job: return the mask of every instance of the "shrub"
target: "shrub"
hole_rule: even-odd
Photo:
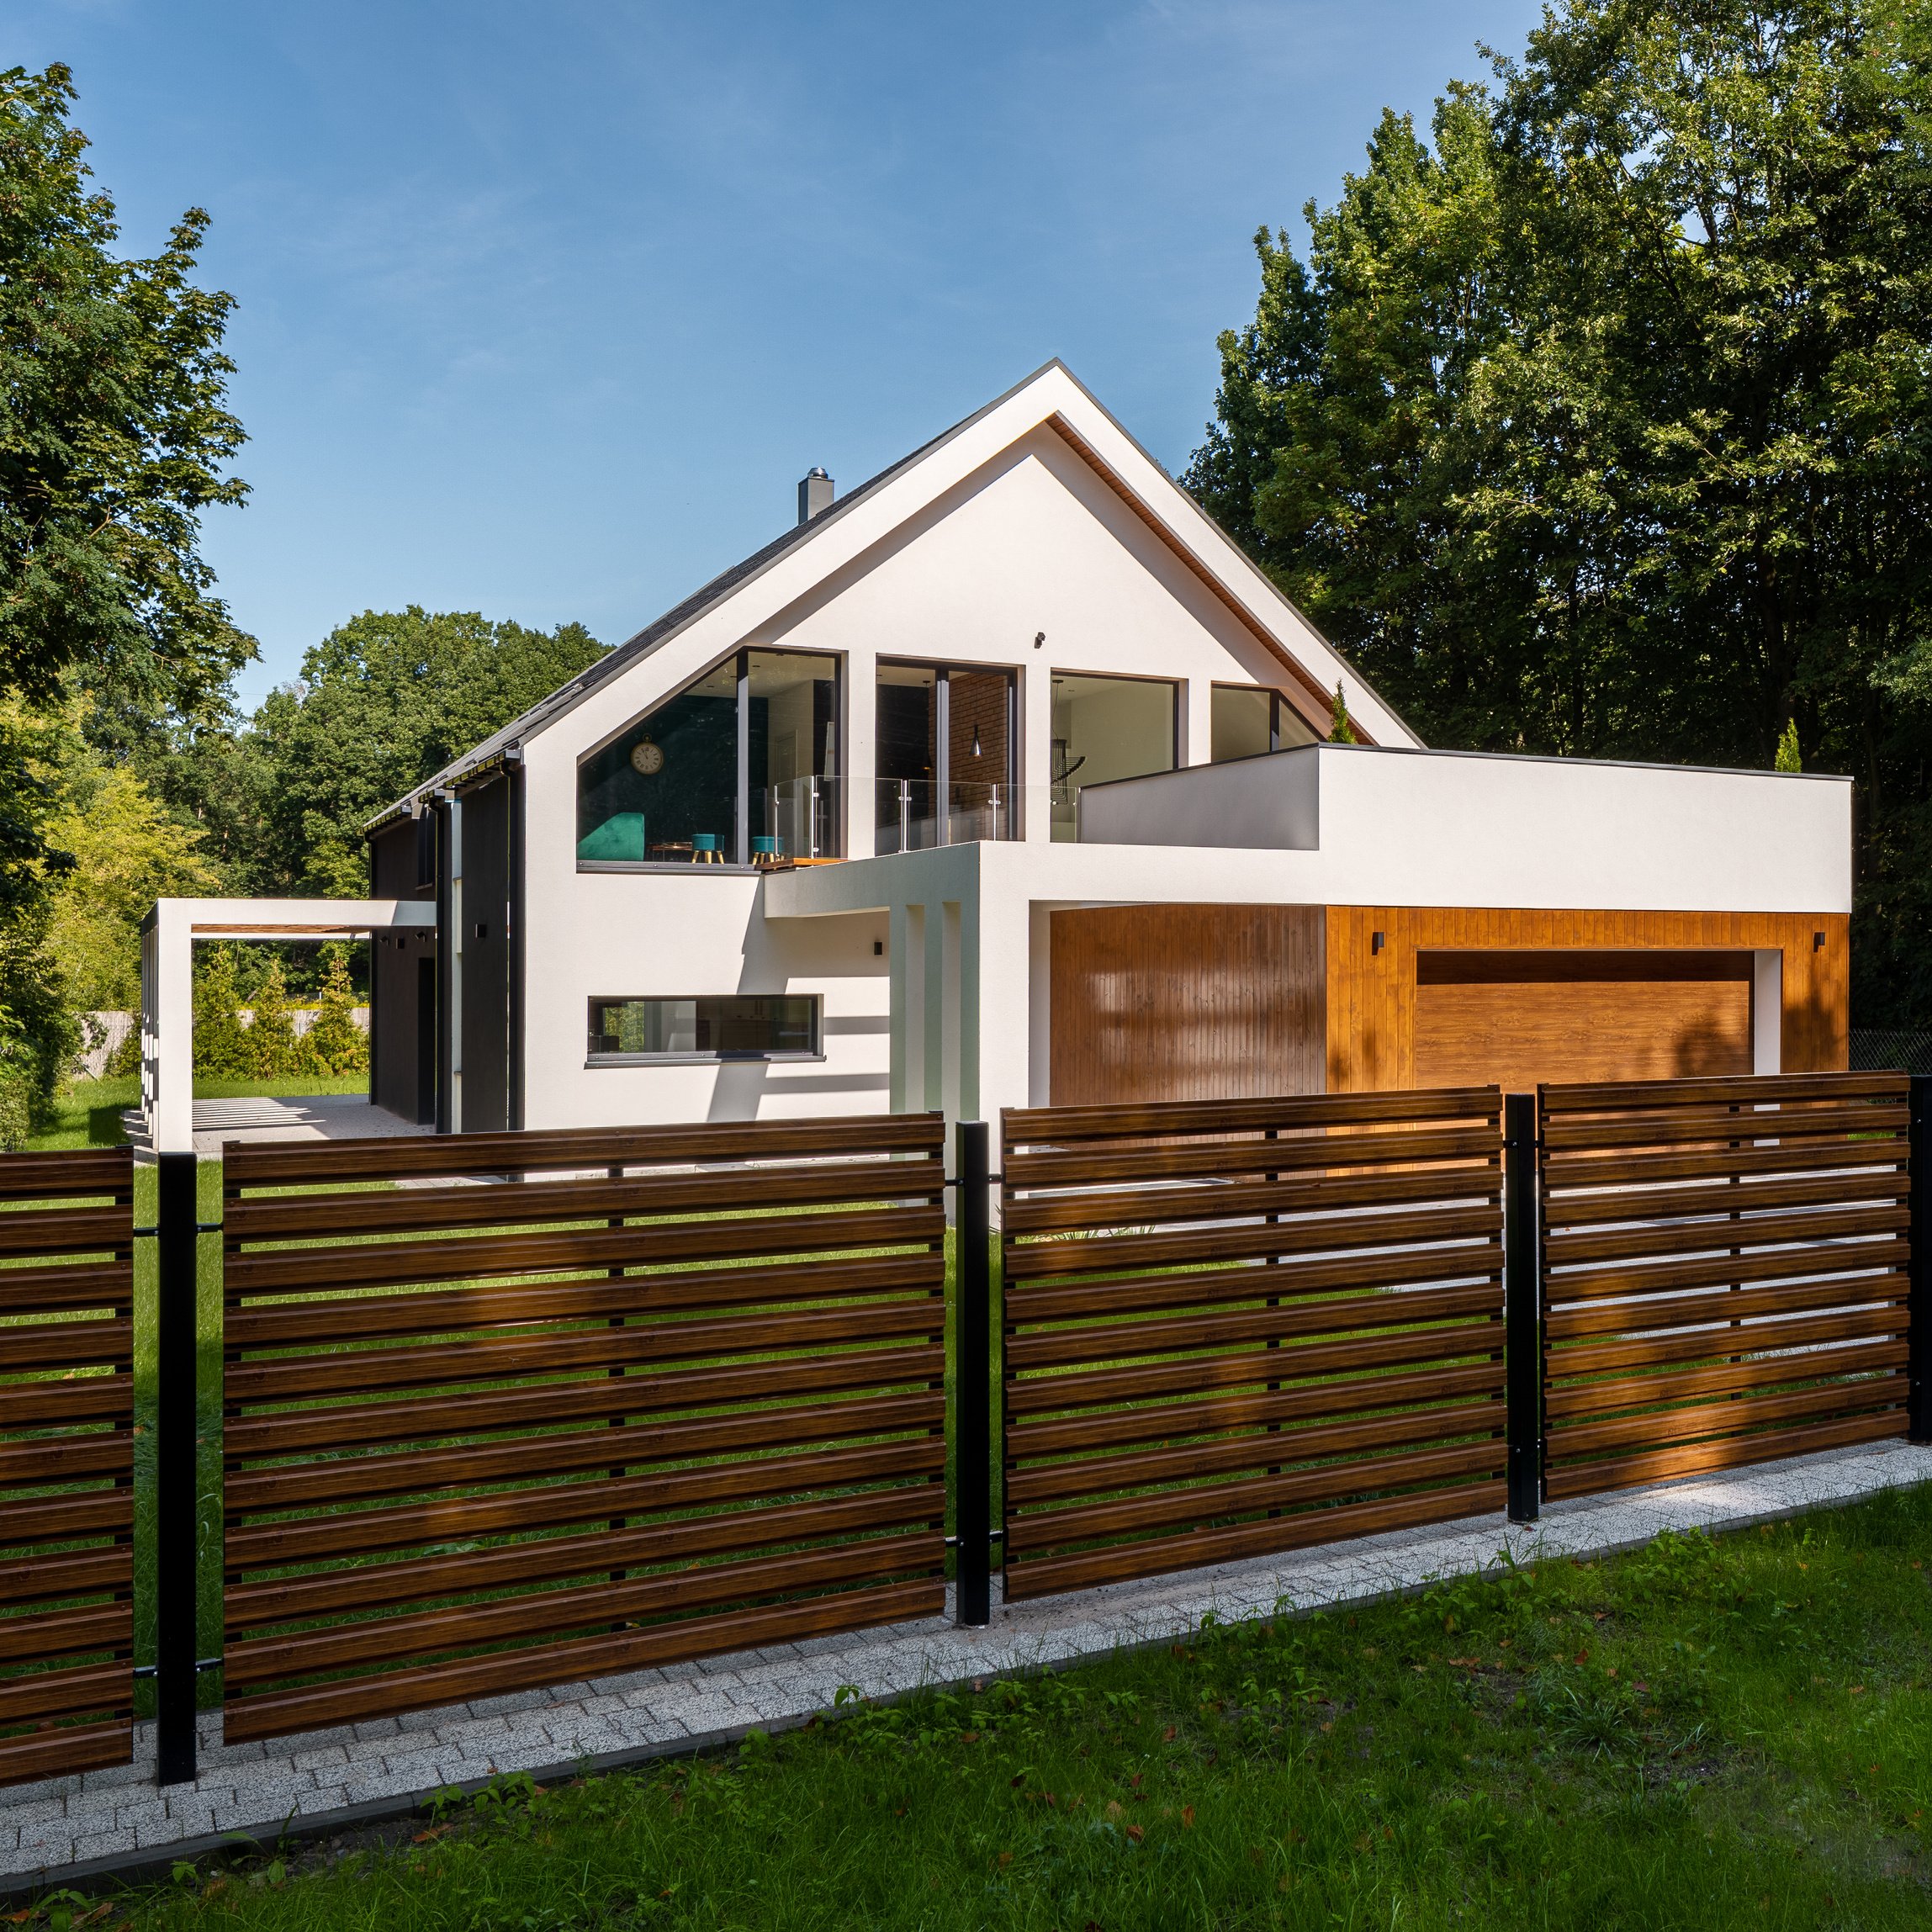
[[[258,985],[252,1003],[252,1019],[246,1035],[246,1056],[251,1073],[259,1079],[284,1077],[298,1070],[300,1057],[280,961],[272,959]]]
[[[249,1040],[239,1019],[239,1001],[234,954],[230,946],[214,946],[204,971],[197,977],[194,991],[194,1034],[193,1070],[196,1073],[228,1079],[246,1078],[253,1070]]]
[[[346,948],[336,944],[326,949],[326,969],[315,1019],[301,1041],[309,1069],[328,1075],[341,1075],[365,1070],[368,1064],[368,1038],[354,1021],[355,993],[349,976]]]

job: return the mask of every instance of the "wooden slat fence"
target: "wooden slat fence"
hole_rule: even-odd
[[[130,1759],[133,1708],[133,1166],[125,1148],[0,1157],[0,1783],[12,1783],[124,1763]]]
[[[1005,1594],[1016,1599],[1475,1513],[1504,1501],[1500,1094],[1484,1089],[1008,1111],[1003,1117]]]
[[[943,1606],[945,1241],[941,1120],[923,1115],[226,1148],[225,1405],[227,1738],[245,1740],[937,1612]]]
[[[1540,1088],[1547,1495],[1567,1497],[1905,1434],[1908,1236],[1907,1079],[1902,1075],[1848,1074],[1561,1086]]]

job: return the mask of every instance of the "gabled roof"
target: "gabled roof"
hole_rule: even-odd
[[[368,822],[372,830],[442,791],[498,765],[524,743],[558,723],[610,680],[654,652],[806,545],[819,543],[828,553],[827,574],[840,563],[830,535],[885,490],[1032,389],[1059,378],[1146,468],[1139,479],[1125,475],[1061,410],[1048,408],[1019,425],[1015,436],[1048,422],[1247,623],[1325,710],[1333,679],[1346,685],[1352,717],[1363,698],[1380,717],[1368,733],[1417,745],[1421,742],[1299,611],[1056,357],[999,396],[853,490],[807,522],[801,523],[717,576]],[[1177,500],[1161,505],[1212,534],[1204,555],[1175,542],[1168,521],[1149,503],[1154,495]],[[1273,607],[1298,635],[1293,653],[1252,606]],[[1300,660],[1304,654],[1327,660],[1322,678]]]

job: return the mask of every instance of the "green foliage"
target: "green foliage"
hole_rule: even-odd
[[[1783,773],[1801,773],[1803,768],[1796,722],[1793,718],[1788,722],[1779,738],[1774,759],[1774,770]]]
[[[0,1060],[0,1152],[20,1151],[27,1144],[34,1129],[36,1097],[35,1084],[29,1067]]]
[[[347,947],[332,944],[326,949],[325,974],[315,1018],[301,1040],[304,1058],[315,1071],[337,1076],[367,1069],[368,1063],[368,1037],[354,1020],[355,993],[349,976]]]
[[[196,977],[193,990],[193,1070],[196,1075],[231,1079],[248,1077],[254,1071],[253,1051],[239,1015],[240,998],[233,948],[226,944],[208,947],[203,969]]]
[[[190,209],[174,226],[166,249],[149,260],[117,257],[118,223],[113,199],[91,185],[84,136],[68,124],[75,93],[69,70],[56,63],[38,75],[16,66],[0,75],[0,691],[49,703],[70,666],[82,669],[91,683],[133,693],[151,707],[196,708],[253,654],[253,642],[232,627],[199,550],[201,516],[210,505],[241,503],[246,486],[224,472],[244,435],[224,403],[231,363],[220,347],[232,298],[198,289],[190,279],[209,218]]]
[[[560,625],[550,634],[468,613],[431,614],[413,606],[400,613],[366,612],[338,628],[306,654],[299,685],[273,692],[254,717],[246,750],[268,767],[255,880],[261,889],[352,897],[368,890],[363,826],[371,816],[516,717],[602,654],[604,649],[580,624]]]
[[[1187,479],[1200,499],[1433,742],[1459,747],[1767,766],[1794,719],[1816,770],[1850,772],[1862,787],[1854,1002],[1864,1024],[1932,1023],[1932,767],[1924,756],[1932,686],[1932,502],[1922,483],[1932,417],[1924,346],[1932,335],[1932,16],[1925,0],[1715,0],[1696,8],[1560,0],[1489,87],[1457,82],[1438,101],[1426,142],[1407,117],[1386,114],[1332,208],[1310,207],[1305,262],[1280,233],[1257,236],[1262,289],[1253,322],[1224,336],[1218,417]]]
[[[1328,742],[1351,744],[1358,742],[1349,717],[1342,683],[1338,680],[1331,702],[1331,723],[1328,737]]]
[[[252,997],[251,1021],[242,1035],[249,1073],[257,1079],[275,1079],[300,1071],[301,1051],[295,1034],[281,961],[271,957],[258,981]]]

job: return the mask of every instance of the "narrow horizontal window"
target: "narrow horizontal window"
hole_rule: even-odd
[[[590,1002],[588,1051],[591,1062],[629,1062],[643,1061],[748,1060],[820,1056],[822,1000],[816,995],[736,995],[674,998],[598,998]]]

